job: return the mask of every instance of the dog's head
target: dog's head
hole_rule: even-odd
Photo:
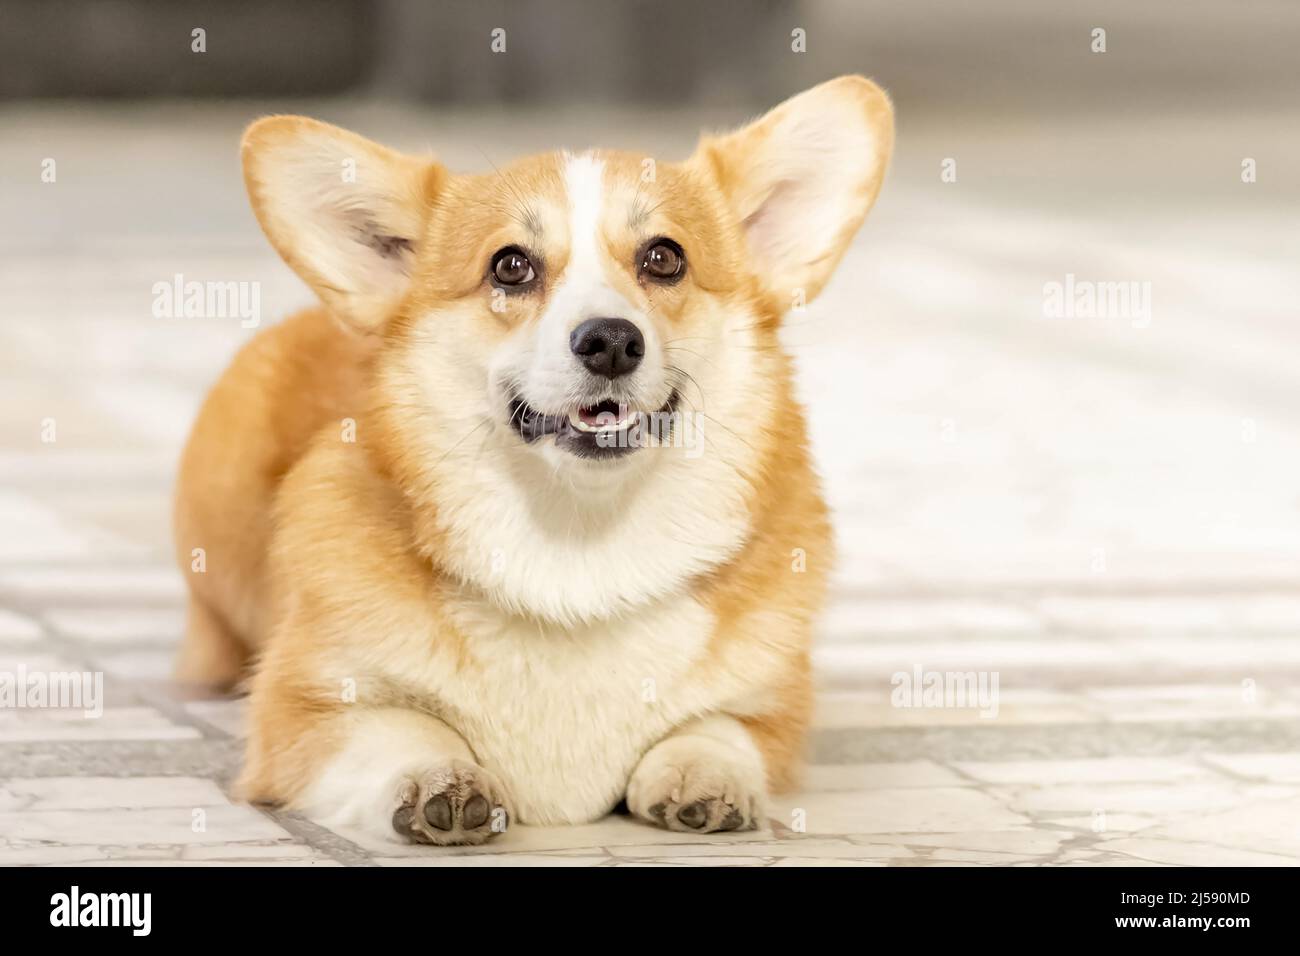
[[[782,314],[813,300],[828,279],[878,193],[893,143],[892,109],[883,91],[862,77],[842,77],[800,94],[736,133],[705,138],[686,162],[668,163],[619,152],[541,154],[481,175],[455,175],[430,159],[404,156],[335,127],[299,117],[269,117],[250,127],[243,145],[245,175],[255,211],[272,244],[336,315],[358,330],[384,337],[376,374],[378,405],[403,411],[384,420],[412,485],[464,480],[466,468],[503,468],[517,488],[579,489],[586,496],[576,530],[566,514],[570,536],[601,520],[600,492],[689,456],[723,461],[695,468],[696,481],[718,487],[699,496],[701,508],[727,489],[722,518],[733,519],[748,463],[725,453],[736,439],[752,450],[764,420],[777,413],[771,383],[785,374],[775,336]],[[538,505],[530,518],[545,522],[547,505]]]

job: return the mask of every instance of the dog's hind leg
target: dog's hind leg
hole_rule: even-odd
[[[178,681],[224,691],[231,690],[245,676],[250,655],[246,646],[230,629],[225,622],[198,597],[192,594],[189,599],[186,629],[174,675]]]

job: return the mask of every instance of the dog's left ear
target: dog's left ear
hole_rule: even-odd
[[[894,134],[893,110],[887,95],[874,83],[861,76],[844,76],[817,86],[784,102],[755,122],[733,133],[704,139],[690,163],[701,165],[717,184],[744,231],[755,273],[779,302],[810,301],[822,289],[877,197],[892,150]]]

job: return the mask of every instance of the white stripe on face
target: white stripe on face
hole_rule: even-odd
[[[605,200],[604,163],[590,154],[566,156],[564,175],[568,204],[569,253],[560,282],[552,292],[534,334],[523,376],[526,399],[537,408],[552,412],[572,405],[579,394],[591,391],[590,375],[573,359],[569,344],[570,333],[582,322],[592,318],[625,318],[639,325],[647,341],[646,361],[622,388],[645,382],[657,391],[662,370],[652,330],[643,313],[610,285],[605,272],[610,265],[600,231]]]
[[[605,198],[604,163],[589,154],[567,157],[565,179],[569,210],[569,254],[562,281],[553,293],[542,324],[555,323],[551,329],[543,329],[543,335],[552,336],[562,330],[566,351],[569,331],[588,318],[605,317],[633,318],[634,307],[608,284],[601,232],[601,220]]]
[[[566,285],[576,277],[603,284],[603,277],[599,259],[599,235],[600,217],[604,196],[603,178],[604,163],[589,155],[568,157],[565,170],[565,181],[569,207],[569,229],[570,253],[565,278]]]

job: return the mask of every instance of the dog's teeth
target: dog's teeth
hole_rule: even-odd
[[[568,414],[568,421],[577,430],[588,433],[612,432],[621,430],[629,426],[635,420],[635,413],[629,412],[615,422],[598,425],[593,425],[583,421],[578,410],[571,410]]]
[[[577,410],[571,410],[568,414],[568,418],[569,422],[572,426],[580,431],[587,432],[593,432],[598,430],[598,429],[583,422]]]

